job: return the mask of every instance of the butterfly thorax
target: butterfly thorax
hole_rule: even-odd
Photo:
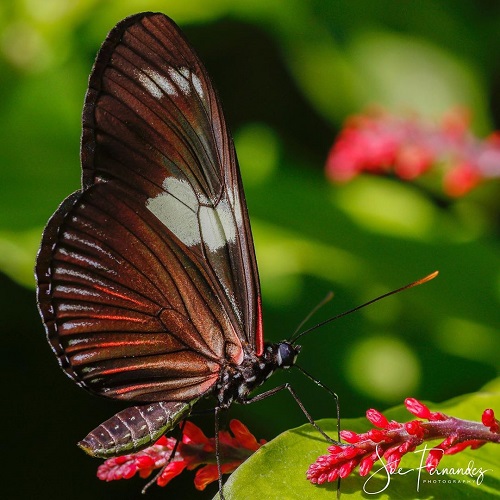
[[[253,390],[261,385],[278,369],[287,369],[294,365],[297,357],[300,351],[300,346],[295,346],[286,341],[276,343],[265,343],[263,355],[257,356],[253,350],[248,348],[244,349],[244,358],[242,363],[238,365],[228,364],[223,367],[216,388],[216,395],[221,408],[227,408],[235,401],[241,403],[245,402]]]

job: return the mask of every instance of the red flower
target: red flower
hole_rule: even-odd
[[[487,409],[483,412],[482,419],[482,423],[486,426],[490,428],[491,432],[493,432],[498,433],[500,430],[499,421],[495,419],[495,417],[494,413],[492,409]]]
[[[132,478],[136,473],[142,478],[146,478],[156,469],[162,469],[155,482],[160,486],[164,486],[185,469],[192,470],[201,465],[205,465],[197,471],[194,482],[197,489],[202,490],[212,482],[218,480],[215,452],[215,439],[206,437],[204,433],[194,424],[187,421],[184,427],[182,440],[178,445],[175,455],[170,461],[170,456],[176,443],[176,439],[163,436],[153,445],[139,452],[109,459],[99,466],[97,473],[99,479],[107,481]],[[237,420],[232,420],[229,425],[233,435],[226,431],[219,431],[219,440],[221,460],[221,470],[223,474],[231,473],[256,450],[266,442],[263,440],[257,441],[244,424]]]
[[[428,407],[416,399],[409,398],[404,402],[409,412],[428,421],[416,420],[405,423],[389,421],[377,410],[371,409],[367,411],[367,419],[380,429],[372,429],[365,433],[359,434],[352,431],[341,431],[341,437],[349,445],[333,445],[328,448],[328,455],[320,456],[307,470],[307,479],[315,484],[334,481],[339,477],[343,478],[350,474],[358,464],[360,476],[366,476],[380,457],[386,459],[388,471],[393,472],[399,467],[401,459],[406,453],[411,452],[424,441],[440,438],[445,438],[442,442],[430,450],[426,462],[426,470],[431,471],[436,468],[443,456],[457,453],[468,447],[475,449],[489,442],[500,443],[499,423],[496,419],[493,410],[488,409],[483,412],[481,423],[454,418],[438,412],[431,412]]]
[[[345,182],[364,171],[375,173],[386,173],[392,171],[399,177],[406,180],[415,179],[434,167],[441,169],[444,177],[443,184],[445,192],[451,196],[462,196],[485,179],[500,177],[500,134],[496,133],[484,140],[477,139],[469,130],[470,114],[463,110],[454,110],[445,115],[440,126],[430,126],[417,117],[396,117],[379,109],[349,118],[329,153],[326,165],[327,176],[334,182]]]

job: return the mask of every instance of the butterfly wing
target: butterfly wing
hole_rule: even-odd
[[[227,130],[219,101],[204,68],[174,22],[162,14],[144,13],[125,19],[110,32],[100,51],[90,78],[83,114],[82,156],[82,188],[64,201],[45,228],[36,268],[39,307],[50,342],[65,372],[84,388],[105,396],[140,401],[185,401],[212,390],[224,362],[242,363],[244,346],[248,343],[259,355],[263,348],[258,274],[247,211],[233,144]]]

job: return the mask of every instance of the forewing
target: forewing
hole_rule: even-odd
[[[198,265],[204,268],[226,312],[231,318],[240,339],[249,343],[258,353],[262,352],[262,336],[259,281],[246,205],[233,144],[226,127],[219,100],[203,65],[173,21],[161,14],[148,13],[134,16],[120,23],[110,34],[102,49],[91,77],[84,111],[82,147],[83,181],[84,189],[102,179],[111,179],[130,187],[171,235],[191,251]]]
[[[221,365],[226,362],[240,363],[243,356],[242,343],[249,342],[260,352],[262,341],[260,322],[258,277],[247,213],[233,147],[226,130],[218,100],[203,67],[172,21],[160,14],[142,14],[123,21],[109,35],[98,56],[86,97],[82,143],[83,188],[65,200],[46,227],[37,261],[38,301],[50,342],[66,372],[81,385],[101,395],[138,401],[187,400],[208,392],[216,382]]]

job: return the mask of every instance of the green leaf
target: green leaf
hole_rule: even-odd
[[[0,270],[16,282],[29,287],[33,287],[35,282],[34,275],[34,257],[39,246],[42,230],[41,228],[35,228],[24,231],[4,231],[0,230]]]
[[[488,444],[477,450],[468,449],[455,455],[445,456],[438,467],[439,474],[431,475],[424,469],[418,470],[424,465],[428,450],[440,441],[426,442],[414,452],[404,456],[400,465],[400,474],[388,476],[384,469],[380,473],[374,474],[382,466],[380,462],[375,463],[372,472],[366,477],[360,477],[357,469],[341,483],[342,498],[375,498],[379,499],[408,498],[497,498],[500,484],[500,449],[493,444]],[[306,471],[318,456],[327,454],[328,443],[308,424],[285,432],[261,448],[232,474],[224,486],[225,498],[239,500],[260,498],[273,499],[336,499],[337,481],[319,486],[310,484],[306,479]],[[440,404],[429,403],[430,409],[463,419],[479,421],[485,408],[500,409],[500,378],[489,384],[480,392],[461,396]],[[356,419],[342,419],[342,428],[364,433],[372,427],[364,417]],[[384,412],[385,417],[403,422],[412,420],[413,416],[401,405]],[[331,436],[336,435],[336,424],[334,419],[318,420],[319,425]],[[467,475],[466,468],[476,468],[475,474]]]

